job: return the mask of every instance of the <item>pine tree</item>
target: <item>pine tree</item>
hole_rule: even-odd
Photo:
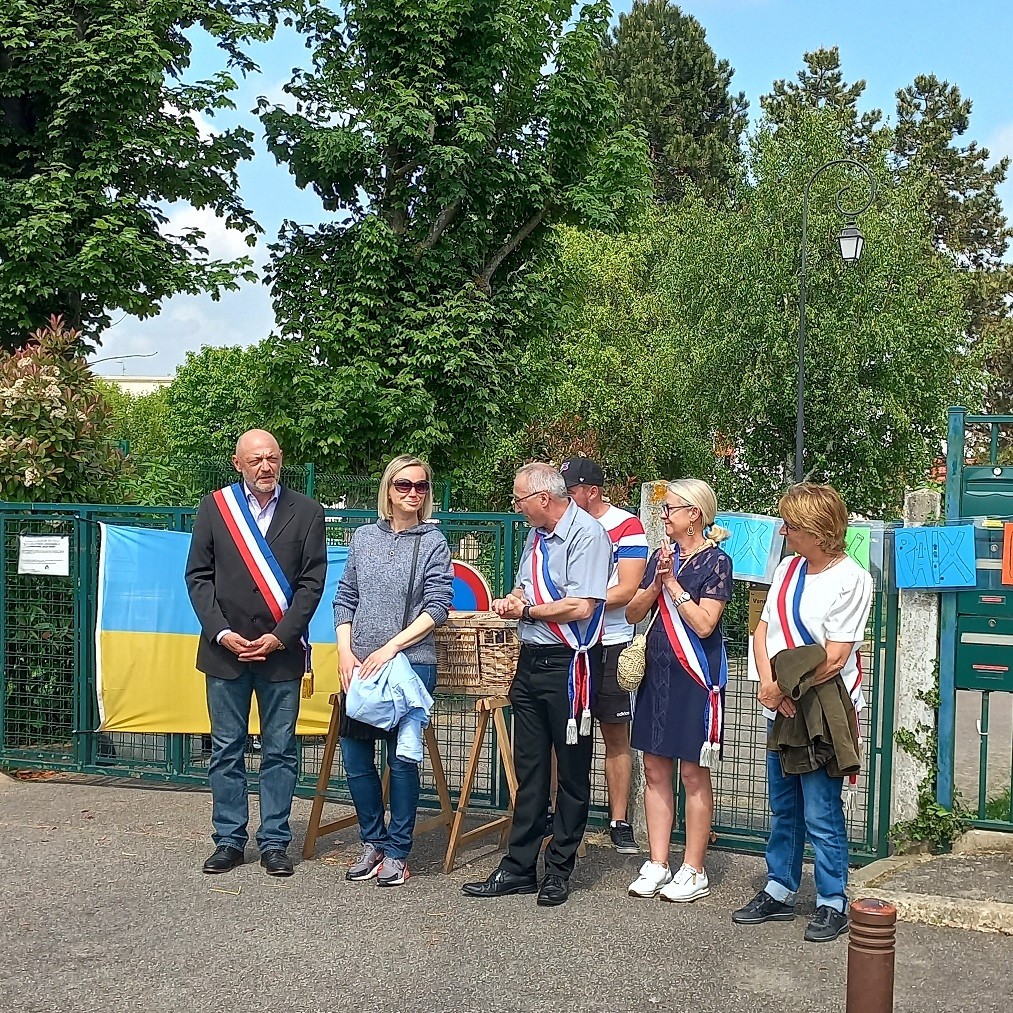
[[[606,70],[618,83],[622,113],[628,121],[638,123],[647,133],[658,197],[663,200],[679,200],[689,181],[708,196],[727,191],[741,160],[740,139],[747,123],[747,103],[744,93],[732,94],[729,89],[734,71],[726,60],[718,60],[708,44],[701,24],[667,0],[635,0],[631,12],[620,17],[603,51]]]
[[[799,71],[794,82],[782,79],[774,82],[772,93],[762,97],[759,102],[771,125],[775,127],[794,122],[797,113],[804,108],[831,109],[837,113],[846,132],[845,140],[849,154],[861,155],[867,151],[871,140],[880,128],[882,113],[878,108],[859,114],[858,102],[865,90],[866,81],[859,80],[850,85],[845,82],[841,68],[839,48],[831,47],[804,54],[805,69]]]

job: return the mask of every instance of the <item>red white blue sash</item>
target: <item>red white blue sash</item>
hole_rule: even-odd
[[[249,507],[242,484],[237,483],[213,492],[213,498],[234,543],[257,588],[261,592],[277,624],[290,605],[293,597],[293,591],[282,569],[255,520]],[[311,653],[308,638],[304,635],[301,639],[306,657],[306,672],[311,672]]]
[[[803,645],[811,645],[817,643],[804,624],[801,617],[801,602],[808,566],[807,560],[801,556],[795,556],[789,564],[783,581],[778,591],[776,602],[779,620],[787,648],[791,649]],[[854,807],[857,794],[857,774],[851,774],[848,780],[849,788],[844,800],[845,813],[850,812]],[[853,701],[859,691],[862,681],[861,653],[856,651],[857,680],[850,694]],[[855,716],[859,744],[861,737]]]
[[[700,756],[700,766],[711,767],[719,760],[723,725],[723,709],[722,692],[727,683],[728,675],[727,658],[723,640],[720,646],[720,661],[717,673],[713,672],[703,642],[697,633],[685,622],[668,590],[664,588],[659,599],[660,617],[677,660],[694,681],[708,693],[708,701],[704,718],[705,736]],[[673,564],[678,571],[678,555]]]
[[[547,626],[560,641],[575,651],[571,662],[568,683],[570,711],[566,735],[566,744],[576,744],[578,737],[578,715],[580,716],[579,735],[591,735],[591,674],[587,654],[589,649],[600,641],[604,624],[605,602],[600,601],[590,619],[583,623],[573,621],[560,624],[545,620]],[[541,533],[536,531],[531,558],[533,591],[536,605],[564,598],[552,580],[549,569],[548,548]]]

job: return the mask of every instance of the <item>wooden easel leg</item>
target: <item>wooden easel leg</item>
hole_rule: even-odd
[[[424,736],[432,767],[433,775],[441,807],[441,816],[448,827],[455,816],[441,755],[439,750],[439,746],[432,723],[431,721],[425,730]]]
[[[303,850],[303,858],[307,860],[313,857],[322,814],[333,766],[333,762],[339,738],[340,719],[339,694],[333,694],[330,698],[332,710],[319,773]]]
[[[454,867],[470,796],[479,764],[490,713],[488,709],[480,708],[477,712],[476,727],[468,763],[465,772],[458,805],[450,832],[444,868],[445,873],[451,872]]]

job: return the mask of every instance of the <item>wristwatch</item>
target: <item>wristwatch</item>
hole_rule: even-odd
[[[525,604],[522,610],[521,617],[521,621],[528,622],[534,622],[533,618],[531,615],[531,609],[533,607],[529,604]]]
[[[679,596],[674,599],[674,603],[677,608],[691,600],[691,594],[687,591],[683,591]]]

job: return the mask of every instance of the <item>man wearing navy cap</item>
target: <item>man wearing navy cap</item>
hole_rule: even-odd
[[[593,689],[592,714],[598,721],[605,747],[605,772],[610,808],[610,841],[619,854],[637,854],[639,850],[627,817],[632,769],[629,732],[632,715],[632,696],[618,685],[617,674],[619,653],[632,641],[633,627],[625,618],[625,607],[635,594],[645,573],[649,554],[645,531],[638,517],[608,503],[604,497],[604,473],[597,463],[585,457],[572,457],[559,467],[571,499],[600,523],[608,535],[613,549],[614,566],[607,593],[603,642],[604,648],[601,677]]]

